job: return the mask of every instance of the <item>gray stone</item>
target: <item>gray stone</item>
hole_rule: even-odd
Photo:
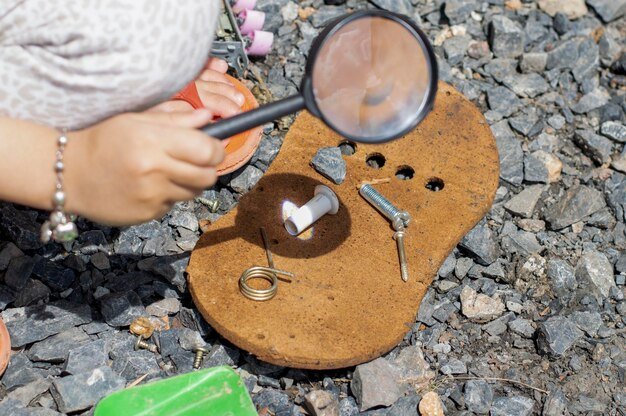
[[[546,69],[548,54],[544,52],[536,52],[534,53],[524,53],[521,60],[520,65],[521,70],[526,73],[533,72],[542,72]]]
[[[600,313],[596,312],[584,311],[578,311],[572,313],[569,318],[577,327],[586,333],[589,337],[595,337],[603,323]]]
[[[23,211],[16,209],[11,203],[3,202],[0,205],[0,232],[9,238],[9,240],[15,243],[20,250],[35,250],[41,248],[43,244],[40,240],[40,226],[35,220],[32,214],[37,214],[32,211]]]
[[[60,301],[39,306],[32,306],[5,310],[1,315],[11,335],[11,343],[14,348],[18,348],[23,346],[46,338],[59,333],[72,327],[92,322],[90,305],[77,305],[64,301]]]
[[[497,58],[492,60],[484,67],[486,72],[493,77],[496,81],[501,82],[507,77],[516,73],[517,63],[516,59]],[[517,98],[514,94],[513,96]]]
[[[558,389],[550,391],[550,392],[544,404],[542,412],[542,416],[560,416],[564,415],[567,407],[567,401],[565,396],[561,390]]]
[[[493,397],[493,391],[490,385],[485,380],[470,380],[465,383],[464,390],[464,395],[465,403],[469,411],[479,414],[487,414],[492,405]]]
[[[602,136],[596,134],[588,130],[577,130],[574,137],[575,143],[581,148],[583,152],[598,164],[601,165],[610,161],[611,159],[612,149],[613,143],[608,139]]]
[[[48,379],[39,379],[16,389],[7,395],[7,399],[12,400],[16,400],[26,406],[33,400],[39,396],[45,393],[49,388],[52,382]]]
[[[17,400],[9,398],[0,402],[0,414],[10,416],[63,416],[62,414],[55,411],[51,409],[46,408],[28,407],[24,407],[24,404]]]
[[[18,292],[14,299],[13,306],[18,307],[22,307],[31,305],[36,303],[42,300],[48,299],[51,292],[48,287],[38,280],[28,278],[26,284],[26,286]]]
[[[102,252],[100,252],[93,254],[90,258],[90,260],[91,264],[99,270],[106,270],[110,269],[110,263],[107,254]]]
[[[572,70],[575,79],[579,84],[588,79],[592,79],[597,73],[600,63],[599,48],[593,38],[583,38],[578,48],[578,58]]]
[[[193,351],[197,347],[204,347],[206,344],[199,332],[188,328],[181,328],[179,331],[179,343],[182,348],[188,351]]]
[[[33,345],[27,354],[32,361],[41,361],[57,363],[63,362],[67,357],[69,350],[77,345],[81,345],[89,341],[89,336],[80,328],[72,328],[44,340]]]
[[[591,251],[583,254],[576,267],[575,275],[579,283],[586,285],[594,292],[605,298],[609,297],[610,289],[616,286],[614,281],[613,266],[603,253],[596,251]]]
[[[467,51],[472,40],[471,36],[455,36],[446,40],[443,45],[444,50],[447,60],[450,65],[457,65],[461,63]]]
[[[577,340],[583,336],[583,332],[579,330],[577,326],[567,318],[560,316],[556,316],[550,318],[541,324],[538,329],[537,344],[538,348],[541,353],[556,357],[562,356],[569,348],[575,344]]]
[[[305,399],[305,404],[306,408],[312,416],[339,416],[339,402],[337,397],[328,391],[322,390],[314,390],[306,394]]]
[[[22,352],[17,352],[19,353],[12,354],[6,370],[2,376],[2,383],[8,392],[26,385],[37,380],[43,378],[42,371],[33,368],[32,362],[27,358],[26,354]]]
[[[581,39],[571,39],[561,43],[555,48],[548,53],[546,68],[547,70],[558,69],[569,69],[573,68],[578,58],[578,48],[581,42]]]
[[[397,384],[409,392],[412,389],[419,389],[428,385],[436,376],[435,372],[431,371],[428,362],[426,362],[422,349],[422,344],[418,344],[404,347],[396,357],[389,361],[395,368],[398,375]]]
[[[491,23],[489,33],[489,39],[492,50],[497,57],[510,58],[514,58],[520,56],[524,51],[524,45],[525,39],[523,30],[519,24],[502,15],[495,15]]]
[[[452,359],[447,362],[441,366],[440,370],[442,374],[447,375],[467,374],[467,368],[465,364],[461,361],[457,359]]]
[[[112,371],[110,367],[100,367],[88,372],[57,379],[53,381],[51,392],[61,412],[66,413],[76,412],[90,408],[97,403],[100,399],[117,390],[124,388],[126,381]]]
[[[563,116],[559,115],[555,115],[548,118],[548,124],[556,130],[560,130],[561,129],[565,126],[566,122],[565,118]]]
[[[540,150],[538,150],[524,156],[524,179],[528,182],[550,183],[557,182],[560,178],[563,165],[559,158],[550,153]]]
[[[534,233],[525,231],[516,231],[502,237],[502,247],[505,252],[513,253],[517,253],[525,257],[542,252],[543,248],[538,241],[536,236]]]
[[[626,126],[619,122],[613,121],[605,121],[601,126],[600,132],[603,136],[607,137],[612,140],[622,143],[626,143]]]
[[[604,89],[600,88],[596,88],[596,89],[588,93],[581,97],[579,101],[570,107],[573,112],[578,114],[587,113],[591,111],[599,108],[603,106],[609,102],[610,96]]]
[[[20,291],[25,287],[37,261],[36,259],[28,256],[23,256],[19,257],[16,257],[11,260],[5,273],[4,280],[7,286],[16,291]]]
[[[452,25],[463,23],[469,18],[471,13],[476,7],[475,1],[461,0],[445,0],[444,13],[447,18]]]
[[[587,11],[584,0],[538,0],[538,7],[552,17],[560,13],[573,20],[577,19],[585,15]]]
[[[509,127],[507,121],[503,120],[491,126],[492,131],[495,137],[499,155],[500,167],[500,177],[504,180],[514,185],[521,185],[524,177],[524,155],[521,141],[517,139]]]
[[[530,218],[534,211],[535,207],[541,196],[545,187],[542,185],[534,185],[526,188],[521,192],[509,200],[504,206],[508,211],[516,215],[526,218]]]
[[[170,315],[178,313],[181,305],[179,300],[175,298],[168,298],[157,301],[146,307],[146,312],[151,315],[159,317]]]
[[[242,194],[249,191],[259,181],[263,174],[261,170],[253,166],[248,165],[241,173],[230,182],[230,187],[236,192]]]
[[[508,326],[511,331],[526,338],[532,338],[535,332],[535,328],[532,324],[532,321],[522,318],[518,318],[508,323]]]
[[[43,258],[41,258],[35,265],[33,269],[33,274],[41,279],[41,281],[51,288],[52,290],[59,291],[63,291],[69,288],[74,282],[76,277],[75,272],[59,263],[53,262]]]
[[[529,416],[532,412],[534,401],[530,398],[519,396],[512,396],[510,397],[499,397],[494,400],[492,408],[490,412],[490,416]]]
[[[198,221],[194,214],[188,211],[176,210],[170,213],[170,218],[168,222],[172,226],[177,227],[181,227],[194,232],[198,230]]]
[[[261,164],[265,167],[269,167],[271,163],[279,153],[281,145],[281,141],[279,136],[264,135],[257,150],[252,158],[257,160],[257,165]]]
[[[534,108],[532,108],[527,111],[522,112],[516,116],[509,119],[509,123],[512,129],[521,134],[527,136],[531,137],[539,133],[543,127],[543,123],[539,116],[538,111]]]
[[[474,289],[469,286],[464,286],[460,294],[460,297],[463,315],[464,315],[474,322],[483,323],[488,322],[500,316],[505,310],[504,304],[498,296],[492,297],[482,294],[478,294]]]
[[[461,241],[459,245],[474,256],[478,263],[487,266],[496,261],[501,253],[494,235],[490,228],[483,222],[481,222],[470,231]]]
[[[447,277],[454,272],[455,267],[456,263],[456,259],[454,253],[450,253],[446,258],[443,263],[439,269],[438,274],[441,277]]]
[[[137,264],[140,270],[148,271],[156,274],[162,277],[177,288],[181,293],[186,291],[186,284],[185,271],[189,261],[189,253],[184,253],[174,256],[156,257],[142,260]]]
[[[342,156],[341,149],[337,147],[326,147],[318,150],[316,154],[311,160],[311,164],[316,171],[336,184],[342,184],[346,175],[346,163]]]
[[[626,0],[586,0],[588,5],[592,7],[605,22],[610,22],[617,19],[626,14]]]
[[[145,309],[139,296],[133,291],[118,293],[113,293],[106,295],[100,299],[100,310],[107,324],[117,327],[128,326],[136,318],[147,315]]]
[[[351,389],[359,405],[359,409],[363,411],[380,406],[390,406],[402,395],[399,387],[396,382],[398,376],[396,371],[384,358],[379,358],[371,362],[357,366],[351,382]]]
[[[67,373],[75,375],[86,372],[94,368],[108,365],[109,357],[109,348],[105,339],[100,339],[95,341],[87,343],[77,347],[72,347],[69,351],[65,364],[64,371]]]
[[[341,400],[339,406],[339,411],[340,416],[359,416],[359,410],[357,405],[355,399],[351,397],[348,397]]]
[[[218,343],[214,345],[211,349],[209,353],[205,358],[203,362],[203,368],[211,368],[217,366],[235,366],[239,362],[240,356],[240,350],[235,348],[228,347]]]
[[[547,208],[544,212],[544,218],[552,230],[559,230],[577,222],[603,208],[607,205],[602,193],[593,188],[581,185],[571,187],[558,202]]]
[[[133,351],[132,349],[122,355],[116,356],[113,360],[112,369],[115,373],[126,379],[126,381],[131,382],[148,373],[148,379],[154,378],[160,372],[160,368],[156,360],[155,354],[146,350]]]
[[[519,96],[522,97],[533,98],[548,91],[549,85],[543,77],[536,73],[531,73],[527,74],[520,74],[506,77],[503,82],[509,88]]]
[[[522,106],[521,100],[517,97],[515,93],[508,88],[500,86],[487,90],[487,99],[489,106],[491,109],[500,113],[506,118],[518,110]]]
[[[11,242],[7,242],[0,250],[0,271],[6,270],[9,264],[12,259],[20,257],[24,255],[24,254],[16,245]]]
[[[546,273],[550,281],[553,291],[560,297],[566,298],[578,287],[576,280],[574,268],[564,260],[558,259],[552,259],[547,262]]]
[[[290,398],[286,393],[271,389],[263,389],[253,397],[253,402],[258,409],[268,408],[274,415],[295,415],[295,407],[291,402]]]

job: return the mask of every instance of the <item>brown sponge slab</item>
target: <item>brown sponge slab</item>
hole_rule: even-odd
[[[403,138],[383,145],[356,145],[356,154],[344,157],[347,164],[347,178],[339,187],[317,173],[308,164],[319,148],[337,145],[344,140],[307,112],[300,113],[288,134],[278,157],[256,187],[242,198],[237,208],[210,226],[200,239],[192,255],[188,269],[189,286],[195,303],[206,320],[225,338],[264,361],[283,366],[311,369],[327,369],[347,367],[374,359],[395,347],[412,327],[421,300],[442,262],[458,242],[484,215],[491,205],[498,183],[499,169],[497,149],[489,127],[479,110],[447,84],[440,83],[434,111],[415,130]],[[411,279],[406,283],[401,280],[396,248],[390,223],[357,194],[359,182],[391,177],[391,182],[374,186],[399,207],[410,212],[414,219],[407,230],[406,244]],[[314,225],[311,239],[300,239],[290,236],[282,225],[282,207],[286,200],[300,206],[312,198],[316,184],[330,185],[340,199],[340,209],[336,216],[327,215]],[[257,302],[243,298],[238,288],[238,278],[247,267],[267,264],[259,229],[262,225],[267,230],[277,268],[294,272],[296,276],[291,283],[280,281],[276,298],[265,302]],[[379,170],[368,166],[365,160],[375,154],[384,156],[385,164]],[[412,180],[396,179],[397,170],[407,167],[414,169]],[[426,188],[433,178],[443,181],[443,189],[437,192]]]

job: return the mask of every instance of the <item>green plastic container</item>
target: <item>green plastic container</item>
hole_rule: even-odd
[[[101,400],[95,410],[94,416],[231,416],[257,416],[257,413],[246,388],[240,377],[230,367],[217,367],[193,372],[116,392]]]

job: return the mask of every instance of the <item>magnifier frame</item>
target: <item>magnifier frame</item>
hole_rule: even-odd
[[[307,109],[331,128],[349,140],[362,143],[382,143],[389,142],[405,135],[414,129],[428,114],[432,109],[436,97],[438,78],[438,66],[434,51],[427,37],[411,19],[406,16],[383,10],[359,10],[351,14],[342,16],[329,23],[325,28],[314,40],[310,49],[305,69],[305,75],[302,81],[300,90],[305,99]],[[328,119],[319,108],[313,92],[313,71],[317,56],[327,40],[331,39],[333,35],[347,25],[356,20],[369,17],[377,17],[391,20],[400,24],[416,38],[425,54],[430,73],[428,89],[418,115],[411,124],[393,136],[376,136],[368,137],[367,140],[344,132]]]

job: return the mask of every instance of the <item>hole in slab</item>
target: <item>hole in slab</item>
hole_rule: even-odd
[[[341,151],[342,155],[350,156],[354,155],[356,151],[356,147],[357,147],[355,143],[348,141],[344,141],[338,144],[338,146]]]
[[[333,301],[335,300],[334,296],[328,296],[328,300]]]
[[[378,153],[374,153],[370,155],[369,155],[366,160],[367,165],[371,167],[371,168],[378,169],[382,168],[385,164],[386,160],[384,156],[382,154]]]
[[[395,177],[401,180],[409,180],[413,178],[415,173],[414,169],[409,166],[402,166],[398,168]]]
[[[296,336],[292,334],[291,335],[290,333],[289,338],[294,339],[296,338]]]
[[[265,339],[265,335],[261,334],[257,334],[257,338],[261,340]]]
[[[429,179],[425,186],[425,187],[431,191],[436,192],[440,191],[444,188],[445,184],[443,180],[439,178],[435,177]]]
[[[272,239],[271,242],[272,245],[276,245],[279,244],[279,240],[275,239]]]

